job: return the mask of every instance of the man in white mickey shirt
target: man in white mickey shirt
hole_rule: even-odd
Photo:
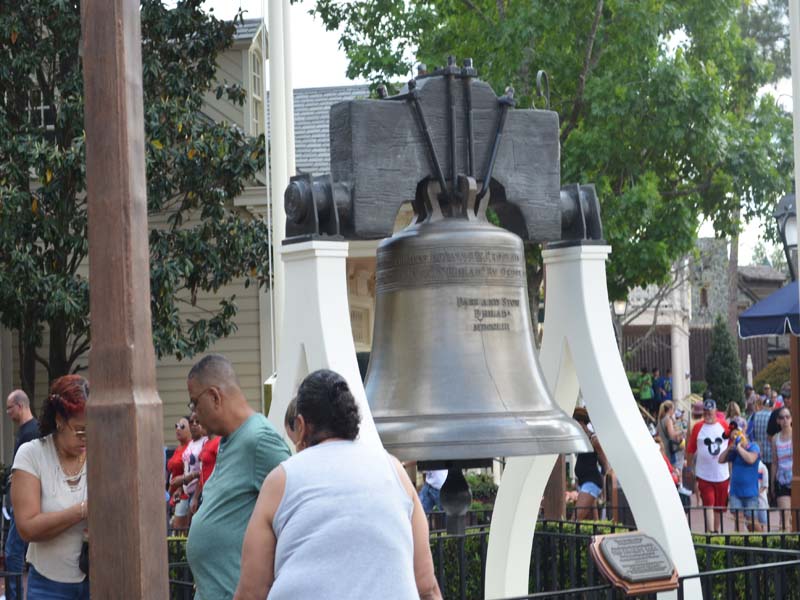
[[[686,450],[687,459],[694,467],[696,484],[705,507],[713,508],[713,532],[720,532],[721,516],[727,507],[729,475],[728,464],[719,464],[719,456],[727,447],[728,425],[717,413],[715,400],[708,398],[703,402],[703,419],[696,424],[692,430]]]

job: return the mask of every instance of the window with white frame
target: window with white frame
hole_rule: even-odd
[[[250,50],[250,83],[251,105],[251,117],[252,135],[258,135],[264,132],[263,116],[264,112],[263,97],[263,61],[260,50],[254,48]]]
[[[27,116],[27,120],[30,125],[35,128],[43,128],[47,132],[53,132],[55,128],[56,112],[53,106],[44,103],[43,95],[39,89],[33,89],[27,95],[27,101],[24,109]],[[13,112],[15,99],[10,97],[7,91],[0,98],[0,103],[4,106],[7,111]]]

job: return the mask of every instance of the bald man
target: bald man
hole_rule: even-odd
[[[27,394],[22,389],[16,389],[9,394],[6,401],[6,413],[18,428],[14,450],[14,457],[20,446],[39,437],[38,422],[33,416]],[[5,546],[5,567],[9,572],[22,573],[24,566],[27,549],[27,543],[22,540],[17,531],[12,507],[9,511],[10,517],[10,525]],[[9,589],[5,591],[7,600],[16,600],[22,596],[16,588],[16,583],[9,578]],[[6,503],[10,507],[10,491]]]
[[[197,588],[195,600],[225,600],[233,597],[240,575],[241,551],[244,535],[265,477],[272,469],[290,456],[290,450],[281,436],[263,415],[254,411],[247,402],[230,360],[221,355],[211,354],[192,366],[187,382],[191,410],[195,411],[201,425],[211,434],[219,435],[221,439],[214,471],[203,487],[200,507],[193,518],[187,542],[187,556]]]

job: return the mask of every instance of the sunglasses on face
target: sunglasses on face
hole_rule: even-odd
[[[199,421],[197,420],[190,420],[189,423],[191,425],[195,425],[199,424]]]
[[[186,424],[184,423],[176,423],[175,426],[176,429],[180,429],[182,430],[186,428]]]

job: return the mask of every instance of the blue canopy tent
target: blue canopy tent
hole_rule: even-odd
[[[739,337],[744,338],[760,336],[792,334],[796,336],[800,334],[800,298],[798,294],[798,283],[794,281],[753,305],[741,314],[738,319]]]

